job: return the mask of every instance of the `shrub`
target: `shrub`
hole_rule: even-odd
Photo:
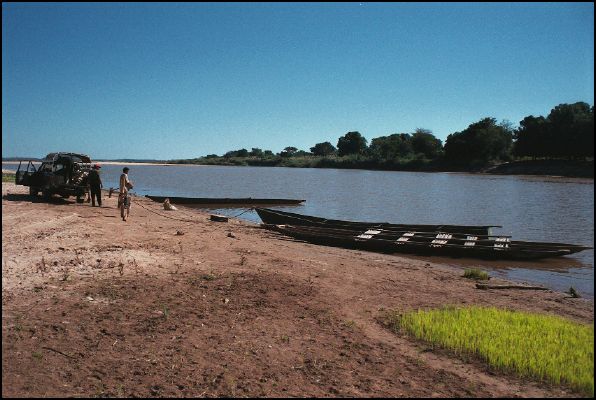
[[[489,280],[490,278],[487,272],[477,269],[465,269],[463,277],[471,279],[480,280]]]

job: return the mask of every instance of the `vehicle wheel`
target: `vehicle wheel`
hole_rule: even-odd
[[[52,194],[51,192],[46,190],[42,190],[42,196],[44,199],[45,200],[50,200],[51,196],[52,198]]]
[[[39,191],[39,189],[35,187],[30,186],[29,189],[29,194],[32,196],[37,196]]]

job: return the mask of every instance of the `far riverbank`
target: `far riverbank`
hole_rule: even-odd
[[[133,162],[93,160],[97,163],[107,165],[123,165],[136,166],[143,165],[176,166],[248,166],[271,167],[355,169],[388,171],[426,172],[452,172],[475,173],[506,175],[522,175],[555,176],[578,178],[594,178],[594,160],[585,161],[567,160],[529,160],[508,162],[486,167],[470,167],[454,168],[433,164],[419,164],[405,165],[394,169],[389,165],[375,167],[369,160],[353,160],[349,162],[325,161],[319,158],[315,162],[313,157],[296,159],[281,159],[261,160],[248,157],[247,158],[209,159],[203,162],[195,161],[169,161]],[[20,161],[1,161],[8,165],[18,165]]]

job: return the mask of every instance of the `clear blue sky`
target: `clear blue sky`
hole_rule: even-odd
[[[441,140],[486,116],[518,124],[526,115],[546,116],[555,105],[582,101],[594,104],[594,3],[348,3],[8,3],[2,3],[2,156],[42,156],[52,151],[84,152],[95,158],[179,159],[254,147],[277,152],[290,145],[307,151],[316,143],[328,141],[334,145],[347,132],[357,130],[367,139],[426,128]]]

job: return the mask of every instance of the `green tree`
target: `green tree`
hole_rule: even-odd
[[[556,157],[564,157],[571,158],[593,156],[594,131],[593,128],[593,108],[584,102],[577,102],[572,104],[560,104],[552,109],[547,118],[551,132],[551,142],[550,155]]]
[[[497,124],[495,118],[486,118],[470,125],[461,132],[456,132],[448,136],[444,147],[446,159],[455,164],[464,165],[474,163],[485,163],[495,160],[504,160],[509,158],[513,137],[513,133],[508,126],[501,124]]]
[[[582,150],[577,153],[578,156],[589,157],[594,158],[594,106],[592,106],[588,115],[578,121],[579,138],[577,146]]]
[[[424,154],[425,157],[429,159],[433,159],[437,157],[442,152],[443,148],[441,140],[435,137],[430,130],[418,128],[412,136],[411,141],[412,148],[415,153],[420,154]]]
[[[279,155],[282,157],[292,157],[298,150],[296,147],[290,146],[285,148],[284,149]]]
[[[337,151],[335,147],[329,142],[324,142],[322,143],[318,143],[313,147],[310,148],[310,151],[316,156],[326,156],[334,154]]]
[[[362,154],[366,150],[367,146],[367,141],[358,131],[352,131],[354,132],[349,132],[345,135],[339,138],[337,146],[339,156],[354,154]]]
[[[248,153],[249,154],[247,149],[242,149],[238,150],[230,151],[224,154],[225,159],[226,158],[237,157],[248,157]]]
[[[412,154],[413,153],[412,142],[412,137],[406,133],[399,134],[394,134],[387,136],[383,136],[372,139],[369,149],[369,153],[374,157],[382,159],[389,159],[402,158]]]
[[[258,148],[252,148],[250,153],[248,154],[252,157],[261,157],[263,156],[263,152],[262,149]]]
[[[550,139],[548,123],[544,117],[527,116],[521,121],[519,128],[514,133],[513,154],[518,157],[529,156],[534,158],[547,156],[549,152],[548,147],[548,143]]]

